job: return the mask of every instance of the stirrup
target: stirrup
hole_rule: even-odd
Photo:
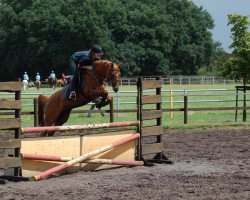
[[[69,96],[69,99],[76,100],[76,92],[74,91],[72,91]]]

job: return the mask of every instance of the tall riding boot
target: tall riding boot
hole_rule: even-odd
[[[78,78],[74,75],[72,79],[72,82],[70,86],[71,87],[70,90],[71,91],[69,97],[69,99],[76,100],[76,90],[78,83]]]

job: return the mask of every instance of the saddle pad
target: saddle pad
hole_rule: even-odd
[[[71,89],[70,84],[73,84],[71,83],[66,85],[65,85],[61,91],[61,95],[64,100],[67,99],[69,99],[70,91],[71,93],[70,89],[70,87]]]

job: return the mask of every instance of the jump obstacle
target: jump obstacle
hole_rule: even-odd
[[[21,83],[17,82],[12,82],[0,83],[0,91],[15,92],[15,100],[0,100],[0,110],[15,110],[15,119],[0,119],[0,130],[15,130],[15,139],[2,141],[0,143],[0,148],[5,149],[5,157],[0,159],[0,168],[6,169],[4,176],[0,177],[11,180],[33,176],[33,180],[39,180],[56,173],[66,173],[75,172],[81,170],[96,170],[117,167],[117,165],[133,166],[140,165],[151,165],[151,163],[172,163],[163,153],[162,133],[161,86],[161,79],[156,77],[156,80],[144,81],[140,77],[137,82],[137,89],[138,93],[137,100],[137,105],[138,109],[137,116],[137,121],[129,122],[121,122],[66,126],[38,127],[32,127],[22,128],[20,123],[21,99]],[[60,131],[58,132],[119,127],[126,127],[128,126],[135,126],[137,130],[130,130],[89,135],[77,136],[64,136],[20,139],[20,134],[33,133],[40,133],[44,131]],[[156,95],[144,95],[143,91],[149,89],[156,89]],[[144,138],[155,137],[157,142],[145,143]],[[143,122],[146,120],[156,121],[155,125],[146,126]],[[144,106],[155,104],[156,109],[149,109],[145,110]]]
[[[135,126],[139,125],[140,122],[138,121],[129,121],[127,122],[117,122],[109,123],[93,124],[79,125],[61,126],[53,126],[35,127],[21,128],[21,132],[22,134],[29,133],[36,133],[53,132],[57,131],[60,132],[70,131],[85,130],[92,129],[109,128],[120,127]]]
[[[101,164],[121,165],[134,166],[139,166],[144,165],[143,161],[124,161],[120,160],[104,159],[88,159],[82,162],[88,163]],[[45,155],[27,154],[22,154],[22,159],[38,160],[49,161],[55,161],[66,162],[71,160],[75,158],[73,157],[67,157],[55,156]]]

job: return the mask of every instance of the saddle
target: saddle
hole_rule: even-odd
[[[82,87],[83,83],[82,74],[80,74],[77,78],[78,80],[71,81],[73,80],[73,78],[72,76],[68,84],[66,84],[63,88],[61,92],[61,94],[63,98],[63,99],[67,100],[66,99],[74,100],[76,99],[76,95],[77,95],[72,88],[75,88],[74,84],[76,84],[77,90],[81,85]],[[74,92],[74,97],[72,97],[72,92]],[[75,83],[76,82],[78,83]]]
[[[70,80],[66,85],[65,85],[61,91],[61,95],[64,100],[70,99],[69,98],[70,94],[72,91],[72,86],[73,88],[72,83],[73,85],[72,80],[72,76]]]

